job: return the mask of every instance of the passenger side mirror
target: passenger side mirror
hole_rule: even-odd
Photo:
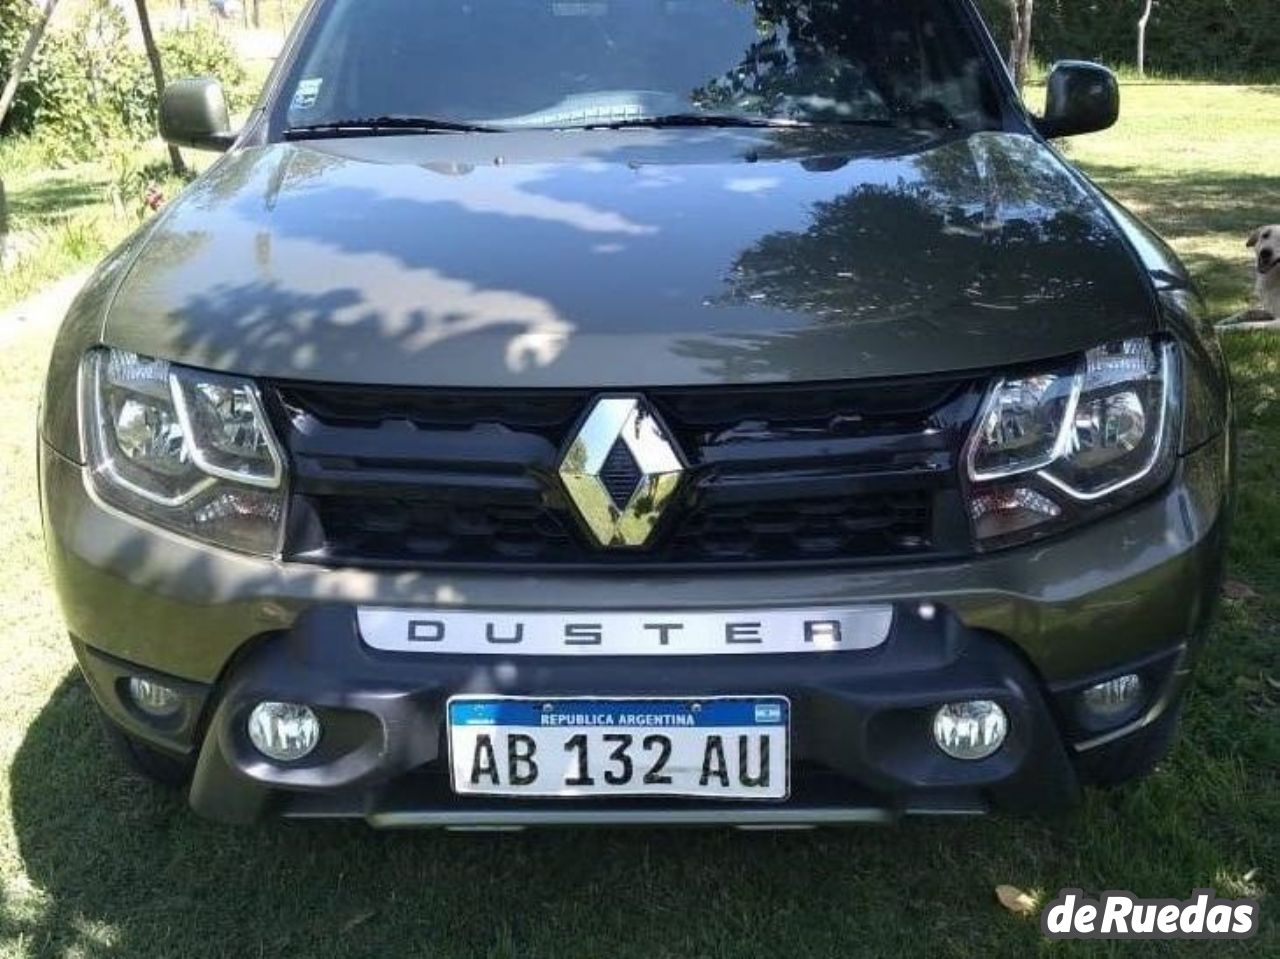
[[[171,145],[221,152],[228,150],[235,141],[235,134],[231,130],[227,103],[221,83],[211,78],[194,78],[173,82],[165,88],[160,104],[159,119],[160,134]]]
[[[1047,82],[1046,108],[1043,116],[1035,121],[1036,128],[1047,138],[1063,137],[1104,130],[1115,124],[1119,115],[1120,94],[1117,79],[1111,70],[1094,63],[1082,61],[1064,61],[1054,65]]]

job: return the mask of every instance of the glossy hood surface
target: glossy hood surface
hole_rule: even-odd
[[[202,367],[277,378],[388,384],[605,387],[871,377],[979,368],[1056,356],[1155,328],[1155,308],[1144,272],[1103,211],[1049,150],[1027,136],[1001,133],[937,136],[918,132],[871,129],[842,132],[704,129],[412,136],[279,144],[229,153],[181,196],[145,236],[105,321],[105,343]]]

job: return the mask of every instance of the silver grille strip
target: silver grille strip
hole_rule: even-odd
[[[893,623],[893,607],[888,604],[830,608],[756,609],[722,611],[568,612],[529,612],[360,607],[357,614],[361,635],[368,646],[389,652],[514,656],[677,656],[814,653],[870,649],[885,643]]]

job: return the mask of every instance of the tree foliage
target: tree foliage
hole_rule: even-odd
[[[29,0],[0,0],[0,84],[7,80],[15,66],[38,13]],[[14,113],[10,118],[10,125],[13,125],[13,115],[25,114],[29,108],[27,104],[29,90],[20,85],[14,105]]]
[[[2,75],[3,87],[0,91],[0,126],[2,126],[15,97],[19,83],[41,42],[58,4],[58,0],[45,0],[40,12],[34,16],[34,22],[22,47],[15,55],[7,55],[9,61],[7,78]]]
[[[1269,81],[1280,79],[1280,0],[1156,0],[1147,33],[1147,71],[1172,76]],[[1033,54],[1044,63],[1065,58],[1094,59],[1116,66],[1136,66],[1136,31],[1146,0],[1037,0],[1033,33]],[[1003,49],[1009,49],[1009,0],[977,0]]]
[[[148,87],[145,63],[129,42],[129,26],[121,10],[102,0],[80,6],[70,23],[47,33],[23,79],[6,123],[6,130],[27,132],[39,125],[51,140],[65,144],[69,153],[87,153],[110,138],[142,136],[154,120],[154,96]],[[0,72],[7,72],[12,47],[6,44]],[[7,7],[30,6],[29,0],[0,0]]]
[[[108,0],[92,0],[66,9],[75,15],[46,34],[18,89],[17,97],[5,123],[4,132],[36,132],[53,153],[70,159],[97,154],[109,140],[138,140],[154,135],[157,105],[154,79],[143,52],[134,45],[126,12]],[[246,72],[225,37],[203,25],[190,30],[162,34],[157,40],[166,75],[174,78],[198,75],[216,76],[226,84],[233,109],[246,107],[252,95],[246,89]],[[6,77],[29,29],[33,7],[30,0],[0,0],[0,77]]]
[[[248,73],[224,34],[205,24],[200,24],[188,30],[162,33],[157,39],[166,74],[172,79],[195,77],[214,77],[223,84],[231,111],[239,111],[250,107],[256,91],[249,89]]]

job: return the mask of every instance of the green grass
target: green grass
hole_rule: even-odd
[[[18,252],[0,273],[0,309],[24,299],[60,277],[96,262],[138,226],[140,194],[145,187],[128,178],[122,196],[124,210],[118,209],[111,191],[121,178],[118,169],[122,150],[130,165],[163,162],[164,152],[158,142],[135,147],[108,144],[103,156],[89,162],[53,164],[41,145],[28,138],[0,139],[0,175],[7,198],[9,245]],[[158,182],[170,197],[181,188],[181,182],[165,176]]]
[[[1280,143],[1276,125],[1280,117],[1280,87],[1190,85],[1162,86],[1124,86],[1121,123],[1110,131],[1073,140],[1066,150],[1108,191],[1155,225],[1195,271],[1214,310],[1224,315],[1245,307],[1251,278],[1245,240],[1252,227],[1280,219],[1280,163],[1270,159]]]
[[[100,165],[84,164],[64,169],[25,168],[12,162],[12,150],[0,152],[0,161],[9,211],[9,242],[18,254],[0,274],[0,309],[35,292],[52,280],[96,260],[127,234],[129,225],[117,223],[107,198],[108,174]]]
[[[7,586],[0,608],[0,747],[7,772],[0,784],[0,956],[153,956],[714,957],[979,956],[1280,955],[1274,891],[1280,859],[1280,696],[1265,678],[1280,678],[1280,386],[1280,336],[1239,333],[1227,341],[1239,397],[1242,483],[1231,576],[1257,594],[1227,602],[1190,700],[1184,731],[1170,760],[1147,782],[1118,792],[1092,792],[1076,815],[1049,820],[1000,817],[964,822],[912,822],[890,829],[762,836],[716,833],[558,833],[489,837],[373,833],[362,827],[276,823],[235,831],[195,820],[179,799],[131,778],[104,749],[86,690],[75,674],[44,573],[34,487],[31,422],[49,335],[31,330],[0,353],[0,478],[0,574]],[[1071,152],[1170,236],[1210,287],[1216,309],[1231,311],[1247,300],[1246,232],[1280,196],[1257,144],[1280,127],[1280,96],[1224,89],[1148,88],[1127,91],[1127,119],[1117,132],[1078,140]],[[1215,886],[1222,895],[1263,895],[1263,930],[1253,941],[1231,944],[1046,943],[1035,920],[1006,913],[995,902],[993,887],[1010,882],[1045,901],[1066,885],[1183,899],[1196,887]]]

